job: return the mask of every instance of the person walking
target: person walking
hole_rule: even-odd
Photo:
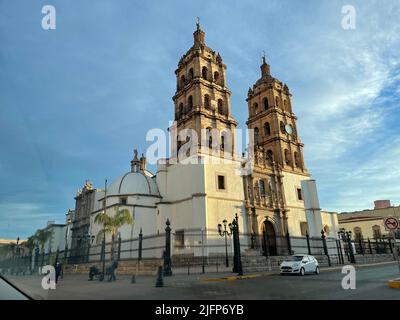
[[[56,283],[58,283],[58,279],[60,276],[62,269],[61,263],[60,262],[56,262],[55,268],[56,278]]]

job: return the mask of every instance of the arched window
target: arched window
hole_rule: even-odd
[[[372,227],[373,235],[374,239],[378,239],[382,238],[381,227],[379,225],[375,225]]]
[[[214,82],[218,83],[219,79],[219,74],[216,70],[214,73]]]
[[[180,82],[182,89],[184,87],[186,82],[184,74],[183,76],[182,74]]]
[[[267,159],[271,161],[274,161],[273,156],[273,151],[271,150],[267,150]]]
[[[299,157],[298,152],[295,151],[294,154],[294,159],[295,165],[296,167],[300,167],[300,161]]]
[[[213,141],[211,131],[212,130],[209,126],[206,130],[207,130],[207,137],[208,143],[208,147],[211,149],[213,145]]]
[[[270,126],[269,122],[266,122],[264,125],[264,134],[265,136],[269,136],[271,133]]]
[[[268,99],[266,98],[263,99],[263,104],[264,110],[267,110],[269,108]]]
[[[356,227],[353,229],[354,233],[354,239],[357,241],[359,241],[363,239],[362,233],[362,229],[360,227]]]
[[[223,133],[221,135],[221,150],[224,150],[225,146],[225,137]]]
[[[211,107],[210,106],[210,98],[208,94],[207,93],[204,97],[204,106],[207,108]]]
[[[224,103],[222,99],[218,99],[218,111],[220,114],[224,114]]]
[[[254,103],[253,108],[255,116],[257,113],[258,115],[258,103]]]
[[[280,122],[280,127],[281,133],[285,134],[285,125],[283,121]]]
[[[179,106],[179,117],[182,117],[184,111],[184,107],[183,103],[180,103]]]
[[[287,101],[285,100],[283,100],[283,104],[285,112],[286,111],[288,111],[287,108]]]
[[[256,145],[259,141],[259,129],[260,128],[256,127],[254,129],[254,142]]]
[[[277,97],[276,96],[275,101],[276,107],[279,107],[279,98]]]
[[[188,110],[191,110],[193,106],[193,98],[194,97],[190,96],[188,98]]]
[[[191,80],[195,77],[194,76],[193,68],[190,68],[189,71],[189,80]]]
[[[206,80],[207,80],[207,75],[208,71],[207,67],[204,66],[202,69],[202,78]]]
[[[259,183],[260,189],[261,196],[265,196],[265,184],[263,180],[260,180],[260,185]]]
[[[285,162],[287,165],[291,165],[291,158],[290,153],[288,149],[285,149],[284,152],[285,158]]]

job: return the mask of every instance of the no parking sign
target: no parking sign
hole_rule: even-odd
[[[384,225],[386,230],[390,231],[394,231],[400,228],[400,224],[399,220],[395,217],[388,217],[384,219]]]

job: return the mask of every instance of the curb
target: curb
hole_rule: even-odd
[[[277,272],[262,272],[254,274],[250,274],[241,276],[230,276],[215,278],[210,278],[202,279],[202,281],[213,282],[233,281],[238,280],[252,279],[263,276],[269,276],[274,275],[279,273],[279,271],[275,271]],[[381,262],[366,264],[347,264],[339,266],[321,268],[321,272],[327,271],[328,272],[337,270],[341,270],[345,265],[351,265],[357,268],[375,266],[393,264],[397,262],[395,261],[391,261],[387,262]],[[398,285],[400,289],[400,278],[398,279],[390,280],[388,283],[389,287],[390,286],[389,282],[393,281],[395,286]]]
[[[251,275],[236,276],[232,276],[217,278],[209,278],[203,279],[203,281],[212,282],[216,282],[231,281],[249,279],[253,279],[259,277],[260,277],[264,274],[249,274]]]

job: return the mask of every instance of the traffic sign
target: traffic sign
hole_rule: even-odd
[[[384,223],[385,229],[391,231],[396,230],[400,228],[400,223],[398,218],[394,217],[388,217],[384,219]]]

